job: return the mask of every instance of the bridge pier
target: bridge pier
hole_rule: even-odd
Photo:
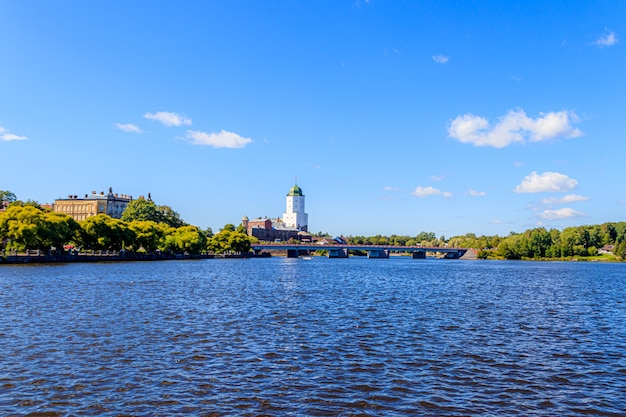
[[[299,250],[297,249],[288,249],[287,252],[287,258],[298,258],[299,256]]]
[[[419,251],[417,252],[413,252],[412,254],[412,258],[415,259],[426,259],[426,252],[424,251]]]
[[[347,258],[348,256],[348,250],[344,248],[338,248],[330,249],[329,247],[328,254],[328,258]]]
[[[381,249],[377,249],[375,250],[368,250],[367,253],[368,258],[381,259],[385,259],[389,258],[389,250]]]

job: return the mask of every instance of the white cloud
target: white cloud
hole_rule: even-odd
[[[125,124],[117,123],[114,125],[120,130],[129,133],[136,133],[138,134],[143,133],[141,129],[137,126],[133,124],[129,123]]]
[[[430,179],[431,178],[434,181],[441,181],[445,179],[445,177],[443,176],[431,175]]]
[[[168,112],[158,112],[154,113],[146,113],[143,118],[159,121],[164,125],[169,127],[172,126],[192,125],[192,120],[185,116],[178,113]]]
[[[425,197],[441,195],[447,198],[452,197],[452,193],[448,192],[442,191],[431,186],[425,187],[417,186],[415,190],[411,194],[419,198],[425,198]]]
[[[563,208],[555,210],[545,210],[539,214],[539,217],[546,220],[561,220],[569,218],[578,217],[586,217],[586,214],[575,210],[571,208]]]
[[[577,202],[586,201],[590,200],[590,197],[573,194],[569,194],[563,197],[551,197],[543,199],[543,204],[569,204]]]
[[[617,37],[614,32],[606,28],[605,29],[605,33],[601,36],[595,41],[592,43],[600,47],[605,47],[612,46],[618,43],[619,41]]]
[[[527,116],[523,109],[509,111],[505,116],[499,118],[495,125],[491,126],[487,119],[471,114],[460,115],[451,122],[448,128],[449,136],[463,143],[468,143],[478,146],[492,146],[498,148],[503,148],[515,142],[523,143],[527,141],[536,142],[562,137],[571,138],[581,136],[582,132],[578,129],[571,126],[571,122],[578,122],[578,118],[574,113],[566,111],[542,113],[534,119]]]
[[[472,189],[468,189],[467,193],[471,196],[476,197],[485,196],[486,194],[487,193],[483,191],[479,191]]]
[[[0,126],[0,140],[5,141],[21,141],[29,139],[25,136],[21,136],[11,133],[7,130],[4,127]]]
[[[187,139],[194,145],[203,145],[210,146],[214,148],[242,148],[253,141],[251,139],[242,137],[235,133],[229,132],[223,130],[217,133],[207,133],[205,132],[188,130],[185,137]]]
[[[446,64],[448,61],[449,63],[449,57],[441,54],[437,54],[437,55],[432,56],[433,61],[439,64]]]
[[[531,174],[527,175],[517,187],[513,191],[517,193],[557,192],[567,192],[577,187],[578,181],[560,173],[554,172],[545,172],[542,174],[533,171]]]
[[[397,187],[390,186],[387,186],[383,187],[383,190],[386,191],[399,191],[401,190]]]

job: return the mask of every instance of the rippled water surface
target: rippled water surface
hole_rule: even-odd
[[[0,267],[0,415],[114,415],[367,416],[444,416],[486,415],[557,416],[626,416],[626,264],[409,260],[325,259],[274,259],[178,261],[141,263]]]

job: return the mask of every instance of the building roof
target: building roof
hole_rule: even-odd
[[[297,184],[290,188],[288,195],[287,193],[287,196],[304,196],[302,189],[301,189]]]

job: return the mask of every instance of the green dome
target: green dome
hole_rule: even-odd
[[[304,196],[302,189],[299,186],[295,185],[288,191],[290,192],[286,195],[289,196]]]

